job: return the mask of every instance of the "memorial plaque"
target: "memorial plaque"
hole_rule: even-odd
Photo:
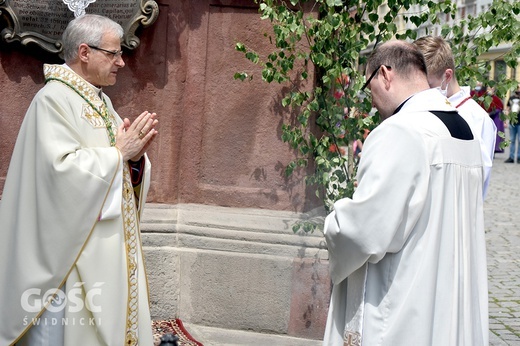
[[[7,42],[18,41],[25,45],[29,43],[35,43],[51,53],[61,53],[62,49],[61,36],[68,23],[75,17],[74,9],[70,9],[70,1],[54,0],[0,0],[0,14],[2,21],[6,23],[6,27],[1,28],[0,37]],[[152,0],[93,0],[81,0],[85,3],[90,2],[84,11],[87,13],[98,14],[108,17],[117,22],[123,27],[125,33],[122,44],[125,48],[134,49],[139,45],[139,39],[135,34],[139,26],[146,27],[154,23],[158,16],[159,10],[157,3]]]

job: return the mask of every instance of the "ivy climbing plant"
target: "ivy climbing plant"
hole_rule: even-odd
[[[451,26],[443,26],[441,34],[446,40],[450,41],[457,66],[457,75],[459,80],[466,81],[473,88],[478,81],[486,83],[500,98],[505,99],[509,92],[517,88],[518,81],[504,74],[499,75],[497,79],[488,79],[491,67],[488,61],[478,59],[494,47],[501,47],[493,58],[495,60],[503,60],[514,72],[518,67],[520,52],[520,2],[515,0],[507,1],[499,1],[495,0],[489,8],[476,17],[470,15]],[[482,101],[488,106],[491,102],[491,97],[487,94]],[[505,117],[504,120],[513,120]]]
[[[417,39],[417,28],[431,26],[447,16],[455,18],[457,8],[451,1],[407,0],[374,0],[370,1],[348,0],[318,0],[310,1],[254,0],[258,5],[261,19],[271,21],[273,31],[265,34],[273,45],[273,51],[266,54],[237,41],[235,48],[254,64],[262,66],[261,78],[268,83],[280,83],[287,87],[281,104],[291,110],[292,118],[282,124],[282,139],[298,152],[297,158],[286,166],[285,173],[289,176],[295,169],[312,165],[314,173],[306,176],[306,183],[316,187],[316,195],[321,199],[326,210],[330,212],[336,200],[354,195],[357,161],[357,151],[365,137],[380,121],[378,114],[372,110],[371,100],[360,90],[365,81],[364,69],[369,52],[380,43],[393,38],[411,40]],[[518,41],[518,2],[497,1],[491,6],[500,14],[508,17],[507,23],[498,23],[497,17],[486,15],[465,19],[455,26],[445,27],[441,33],[455,44],[454,52],[460,67],[461,80],[471,80],[474,85],[486,68],[478,62],[479,55],[502,42]],[[516,67],[519,48],[516,42],[506,62],[512,67]],[[319,224],[314,223],[302,223],[294,225],[293,230],[313,231]],[[514,82],[504,79],[497,87],[501,93],[514,88]],[[245,81],[255,77],[246,71],[235,73],[235,79]]]

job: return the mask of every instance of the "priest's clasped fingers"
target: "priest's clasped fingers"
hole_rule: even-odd
[[[142,156],[152,140],[158,132],[154,127],[159,123],[156,118],[156,113],[152,113],[145,111],[136,118],[131,124],[129,119],[125,118],[118,130],[116,141],[116,146],[121,152],[125,161],[130,159],[137,160]]]
[[[135,131],[140,139],[145,139],[147,135],[148,135],[152,132],[153,135],[154,128],[158,121],[155,117],[156,117],[156,113],[150,113],[145,111],[138,117],[130,127],[130,129]]]

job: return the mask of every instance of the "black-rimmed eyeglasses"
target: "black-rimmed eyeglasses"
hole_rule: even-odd
[[[377,67],[372,73],[363,86],[362,85],[361,91],[364,91],[371,81],[375,76],[378,72],[380,70],[381,66],[385,66],[387,69],[391,69],[391,66],[385,65],[381,65]]]
[[[117,50],[113,51],[104,49],[96,46],[90,45],[87,46],[93,49],[101,51],[102,51],[109,54],[115,59],[122,57],[123,51],[121,50]]]

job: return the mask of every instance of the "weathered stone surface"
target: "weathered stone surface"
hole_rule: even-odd
[[[190,323],[222,328],[239,329],[282,334],[318,339],[323,335],[331,286],[328,274],[327,252],[320,232],[308,235],[292,234],[291,225],[296,221],[310,216],[290,212],[237,208],[229,208],[189,204],[171,206],[151,204],[145,210],[142,222],[143,240],[151,290],[152,312],[154,318],[168,318],[179,316]]]

